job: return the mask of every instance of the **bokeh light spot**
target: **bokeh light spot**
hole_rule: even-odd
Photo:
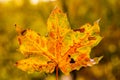
[[[39,0],[30,0],[30,3],[34,5],[37,5],[39,2]]]
[[[114,44],[110,44],[108,47],[109,52],[114,53],[116,50],[116,45]]]

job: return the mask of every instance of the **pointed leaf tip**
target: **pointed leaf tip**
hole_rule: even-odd
[[[62,12],[61,9],[56,6],[51,13],[52,14],[56,14],[57,12],[57,14]]]
[[[95,64],[98,64],[99,62],[103,57],[103,56],[99,57],[94,58]]]
[[[97,21],[94,22],[98,24],[99,24],[99,23],[101,19],[100,17]]]

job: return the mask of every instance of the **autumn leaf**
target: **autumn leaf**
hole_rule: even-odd
[[[39,34],[35,32],[30,29],[26,29],[24,30],[19,27],[16,26],[16,30],[18,33],[18,41],[20,46],[19,49],[22,54],[25,55],[25,59],[16,62],[16,66],[20,69],[24,71],[31,72],[37,71],[40,72],[52,73],[54,70],[59,68],[64,74],[68,74],[72,71],[74,70],[78,70],[82,67],[91,66],[98,63],[101,59],[103,57],[97,57],[93,59],[90,58],[90,56],[91,48],[92,48],[98,44],[101,40],[103,38],[99,35],[100,31],[99,26],[99,21],[94,22],[94,25],[86,24],[84,25],[78,29],[72,30],[70,27],[66,14],[63,13],[59,8],[55,8],[50,15],[47,22],[47,36],[42,36]]]

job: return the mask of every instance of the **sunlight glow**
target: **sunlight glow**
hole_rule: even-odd
[[[0,0],[0,3],[7,3],[11,0]]]
[[[40,2],[45,2],[54,1],[56,0],[40,0]]]
[[[35,5],[39,3],[39,0],[30,0],[31,4]]]
[[[41,2],[46,2],[57,1],[55,0],[30,0],[30,3],[34,5],[36,5]]]

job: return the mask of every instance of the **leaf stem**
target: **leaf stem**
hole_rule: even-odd
[[[58,80],[58,64],[56,67],[56,80]]]

